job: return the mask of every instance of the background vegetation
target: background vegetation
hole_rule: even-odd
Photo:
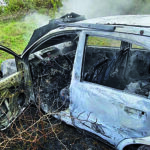
[[[7,15],[18,12],[18,11],[22,11],[37,10],[42,9],[49,12],[50,11],[51,13],[51,10],[55,11],[62,5],[61,0],[5,0],[5,1],[7,5],[8,6],[0,6],[0,15]]]
[[[21,54],[28,43],[29,40],[33,32],[33,31],[36,27],[36,25],[34,21],[30,23],[25,21],[26,20],[20,20],[22,21],[16,20],[12,20],[10,21],[0,22],[0,45],[3,45],[11,49],[17,53],[17,54]],[[13,58],[12,55],[8,55],[8,53],[1,51],[0,52],[0,64],[5,60],[11,58]]]
[[[5,6],[0,6],[0,45],[3,45],[11,49],[17,53],[17,54],[21,54],[28,43],[33,32],[37,27],[40,27],[35,23],[37,23],[32,16],[30,20],[28,21],[24,19],[24,16],[28,16],[32,13],[34,12],[38,12],[40,14],[46,14],[47,16],[54,17],[55,13],[57,10],[62,4],[61,5],[61,0],[13,0],[5,0],[5,1],[7,5]],[[5,60],[11,58],[12,58],[12,56],[7,54],[6,53],[1,51],[0,54],[0,64]]]

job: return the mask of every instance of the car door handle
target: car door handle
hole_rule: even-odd
[[[136,109],[129,107],[125,106],[124,109],[125,112],[129,115],[137,119],[144,118],[146,118],[147,115],[145,114],[147,113],[141,110]]]

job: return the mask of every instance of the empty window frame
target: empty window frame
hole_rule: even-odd
[[[149,97],[150,85],[150,51],[140,46],[134,44],[135,49],[132,47],[132,43],[130,43],[123,41],[116,40],[108,38],[99,37],[91,36],[87,36],[85,47],[85,52],[83,65],[82,80],[110,87],[121,90],[126,91],[130,93],[133,93]]]

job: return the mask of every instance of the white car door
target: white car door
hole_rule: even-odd
[[[76,54],[73,73],[73,77],[71,82],[70,91],[71,95],[70,97],[71,101],[70,110],[72,118],[72,122],[74,125],[91,132],[101,137],[105,140],[114,145],[116,145],[121,141],[126,138],[137,137],[141,137],[150,135],[150,131],[149,128],[150,122],[148,119],[150,116],[150,102],[148,97],[138,94],[134,93],[134,91],[127,89],[129,82],[133,83],[137,80],[131,72],[137,69],[132,69],[132,67],[139,67],[132,64],[131,60],[138,56],[138,52],[137,51],[129,53],[126,51],[130,50],[132,42],[131,41],[135,42],[137,38],[136,36],[128,36],[126,39],[124,34],[102,32],[99,34],[95,32],[83,32],[80,39]],[[94,39],[94,43],[98,41],[97,37],[105,37],[109,37],[112,41],[114,40],[110,38],[120,39],[124,39],[119,41],[123,41],[119,48],[112,47],[116,44],[115,41],[111,48],[114,53],[109,52],[110,48],[102,47],[98,54],[95,49],[90,48],[90,53],[93,50],[95,54],[91,54],[87,59],[85,54],[87,50],[88,42],[88,37],[93,35]],[[102,70],[97,70],[91,69],[90,65],[86,64],[85,60],[93,64],[95,57],[99,63],[96,67],[100,64],[104,66]],[[92,79],[86,80],[85,77],[89,73],[83,70],[91,70],[90,78],[92,75]],[[149,58],[150,54],[146,52],[145,48],[142,53],[142,56]],[[143,82],[148,82],[147,77]],[[106,40],[103,44],[105,45],[108,41]],[[131,58],[128,56],[132,54],[133,55]],[[96,75],[99,75],[96,81]],[[145,41],[141,37],[141,41]],[[101,74],[100,71],[106,73]],[[99,47],[99,44],[95,45]],[[89,61],[93,58],[93,61]],[[147,67],[149,62],[147,61]]]

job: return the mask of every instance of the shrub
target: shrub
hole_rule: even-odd
[[[48,9],[54,9],[56,11],[58,7],[59,7],[63,4],[61,4],[61,0],[45,0],[47,1],[43,0],[5,0],[5,1],[7,5],[4,10],[4,13],[7,14],[15,12],[22,10],[37,9],[45,8]],[[1,11],[0,9],[0,13],[2,13]]]
[[[3,8],[4,7],[0,6],[0,16],[3,12]]]
[[[35,7],[38,8],[42,7],[41,6],[45,8],[49,8],[48,9],[52,8],[56,9],[61,6],[61,0],[46,0],[48,1],[42,0],[34,0],[33,2]]]
[[[9,0],[9,2],[7,2],[7,6],[5,8],[5,12],[9,12],[7,13],[12,12],[16,12],[20,10],[25,8],[25,4],[24,4],[23,0]]]

